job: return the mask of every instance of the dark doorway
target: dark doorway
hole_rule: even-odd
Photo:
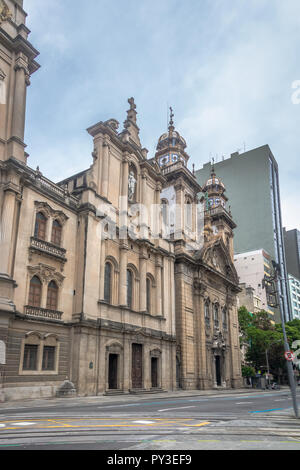
[[[110,354],[109,357],[109,375],[108,379],[109,385],[109,389],[117,389],[118,387],[118,355],[116,354]]]
[[[142,374],[143,370],[142,366],[143,362],[142,353],[142,345],[140,344],[132,344],[132,387],[133,389],[137,389],[142,388],[143,384],[142,382],[143,380]]]
[[[220,356],[216,356],[215,358],[216,374],[216,380],[217,386],[221,386],[221,371],[220,360]]]
[[[152,388],[157,388],[158,386],[158,358],[152,357],[151,360],[151,384]]]

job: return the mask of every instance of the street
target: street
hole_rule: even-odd
[[[262,391],[258,390],[246,390],[215,392],[187,391],[170,394],[134,395],[89,397],[66,399],[49,399],[3,404],[0,408],[0,450],[130,450],[134,451],[151,450],[264,450],[300,450],[300,429],[299,422],[294,416],[290,391],[287,387],[283,390]]]

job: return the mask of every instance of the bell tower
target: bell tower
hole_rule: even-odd
[[[208,239],[210,234],[216,237],[222,238],[223,241],[229,253],[231,260],[233,261],[234,254],[233,245],[233,229],[237,226],[232,219],[230,208],[227,208],[228,199],[225,193],[226,189],[224,184],[221,179],[217,176],[213,165],[210,177],[204,184],[203,189],[204,196],[202,196],[201,200],[205,205],[205,216],[204,220],[205,226],[205,234]]]
[[[24,139],[27,88],[30,84],[30,76],[39,68],[39,64],[35,60],[39,52],[27,41],[30,31],[25,24],[27,15],[23,9],[23,0],[0,0],[0,110],[1,117],[0,122],[0,161],[8,160],[11,156],[26,164],[27,156],[25,150],[26,146]]]

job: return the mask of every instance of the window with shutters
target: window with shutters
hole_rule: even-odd
[[[42,284],[40,280],[37,276],[35,276],[31,279],[30,283],[29,298],[29,305],[33,307],[40,307],[41,305],[41,300]]]
[[[44,346],[43,350],[42,369],[43,370],[48,370],[50,371],[55,369],[55,349],[57,349],[53,346]]]
[[[111,294],[112,274],[112,267],[111,263],[107,262],[105,265],[104,282],[104,299],[107,303],[111,303]]]
[[[218,304],[214,304],[214,324],[217,329],[219,326],[219,306]]]
[[[58,302],[58,287],[56,283],[52,280],[49,284],[48,286],[47,297],[47,303],[46,308],[52,310],[57,310]]]
[[[127,269],[127,306],[130,308],[132,308],[133,294],[133,274],[131,270],[129,269]]]
[[[28,370],[26,371],[33,370],[31,371],[37,370],[37,365],[38,349],[38,345],[29,344],[25,344],[24,350],[23,365],[23,370]]]
[[[45,241],[46,239],[46,233],[47,219],[45,215],[41,212],[38,212],[36,216],[35,228],[34,237]]]
[[[151,281],[147,276],[146,283],[146,304],[147,312],[150,313],[151,313],[151,303],[152,285]]]
[[[51,242],[56,245],[61,246],[62,228],[61,224],[56,220],[54,220],[53,223],[52,227]]]

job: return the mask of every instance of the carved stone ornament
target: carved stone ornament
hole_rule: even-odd
[[[136,187],[137,182],[135,173],[133,169],[132,167],[129,172],[128,183],[128,200],[131,202],[135,201]]]
[[[12,14],[9,9],[5,1],[4,0],[0,0],[0,24],[12,18]]]
[[[216,333],[215,333],[213,337],[212,345],[212,349],[219,350],[225,350],[226,348],[226,344],[223,335],[221,331],[220,331]]]
[[[33,266],[28,266],[28,270],[31,276],[32,277],[36,275],[38,276],[43,283],[47,284],[52,280],[56,281],[56,282],[59,287],[62,285],[63,281],[65,278],[62,274],[56,271],[56,269],[51,266],[41,263],[37,264],[39,265]]]
[[[196,293],[202,296],[205,295],[205,294],[207,290],[207,286],[202,282],[198,279],[194,279],[193,284],[194,289]]]
[[[62,223],[62,225],[67,221],[69,217],[61,211],[57,211],[51,208],[51,207],[48,203],[44,202],[35,201],[35,205],[37,209],[37,213],[39,210],[43,210],[48,217],[51,217],[58,220]]]

